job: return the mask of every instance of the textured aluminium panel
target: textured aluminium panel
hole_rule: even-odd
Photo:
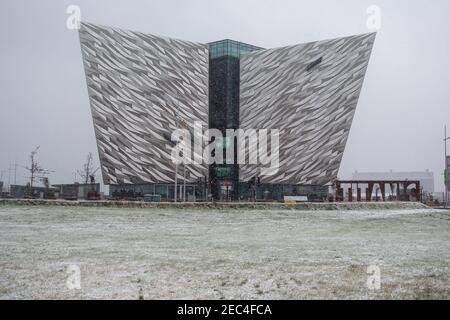
[[[240,109],[240,129],[280,129],[280,165],[278,174],[261,178],[262,183],[293,184],[310,184],[325,185],[336,179],[346,143],[375,38],[375,33],[316,42],[281,48],[258,51],[241,56]],[[259,173],[258,166],[245,164],[240,167],[240,181],[247,181]]]
[[[208,125],[208,50],[206,45],[106,27],[86,23],[82,23],[79,33],[89,95],[104,183],[109,184],[138,183],[174,183],[174,165],[170,158],[172,145],[168,138],[181,123],[191,127],[198,120],[206,129]],[[189,165],[187,169],[188,181],[193,182],[199,177],[207,175],[207,165]]]

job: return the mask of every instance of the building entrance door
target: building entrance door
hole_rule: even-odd
[[[232,199],[233,190],[232,185],[227,178],[219,182],[219,195],[220,201],[230,201],[231,197]]]

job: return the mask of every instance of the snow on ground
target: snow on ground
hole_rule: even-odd
[[[142,296],[146,299],[359,299],[409,299],[450,298],[450,213],[446,211],[420,210],[350,211],[216,210],[123,209],[70,207],[28,207],[0,206],[0,299],[136,299]],[[378,266],[381,272],[381,289],[373,291],[367,288],[367,268],[370,264]],[[69,276],[66,269],[71,265],[79,266],[81,273],[81,290],[68,289],[66,282]]]

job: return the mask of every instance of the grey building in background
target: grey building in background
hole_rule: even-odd
[[[52,186],[55,188],[59,198],[70,200],[81,200],[88,199],[90,194],[96,196],[100,194],[100,184],[98,183],[83,184],[77,183],[72,184],[58,184]]]
[[[57,188],[50,188],[38,186],[34,186],[31,188],[30,186],[24,185],[10,185],[10,196],[13,198],[19,198],[17,199],[26,198],[48,198],[49,196],[53,199],[56,192],[57,192]]]
[[[420,181],[421,187],[423,188],[423,192],[430,194],[434,193],[434,173],[427,170],[422,172],[396,172],[392,171],[386,172],[357,172],[353,173],[352,178],[354,180],[377,180],[375,181],[384,180],[416,180]]]

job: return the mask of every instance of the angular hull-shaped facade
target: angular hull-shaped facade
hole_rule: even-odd
[[[279,169],[276,174],[269,176],[261,176],[261,183],[283,184],[326,185],[336,179],[365,75],[376,34],[362,35],[310,43],[281,48],[257,51],[240,56],[240,129],[280,129]],[[259,174],[261,166],[245,164],[240,167],[240,181],[248,181]]]
[[[175,164],[171,161],[172,144],[170,137],[173,131],[184,126],[192,127],[195,122],[201,123],[205,129],[208,125],[208,69],[209,57],[207,45],[155,36],[147,34],[122,30],[83,23],[80,29],[80,40],[92,113],[104,183],[109,184],[164,183],[174,183]],[[193,182],[208,174],[208,165],[187,165],[187,180]]]
[[[171,157],[173,146],[170,136],[178,127],[192,131],[194,123],[200,123],[204,129],[212,126],[223,131],[228,128],[279,130],[279,170],[269,170],[273,175],[264,175],[267,164],[242,164],[229,174],[228,167],[218,167],[217,175],[211,175],[207,163],[186,165],[186,180],[182,167],[178,172],[178,179],[192,184],[210,175],[210,189],[226,190],[230,180],[236,198],[245,195],[245,186],[251,189],[251,183],[239,188],[239,183],[258,180],[261,184],[278,186],[311,185],[324,186],[336,179],[372,50],[376,34],[369,34],[316,42],[268,50],[227,40],[211,44],[211,53],[207,45],[84,23],[80,27],[80,41],[104,184],[134,185],[173,184],[175,167]],[[224,68],[224,77],[218,75],[214,68],[220,61],[231,58],[236,62],[235,68]],[[221,114],[233,115],[234,119],[220,118]],[[234,52],[234,45],[248,49]],[[202,195],[206,195],[206,180],[204,182]],[[212,94],[209,100],[209,88],[213,88]],[[191,158],[198,159],[198,155],[191,154]],[[226,47],[228,51],[216,51]]]

